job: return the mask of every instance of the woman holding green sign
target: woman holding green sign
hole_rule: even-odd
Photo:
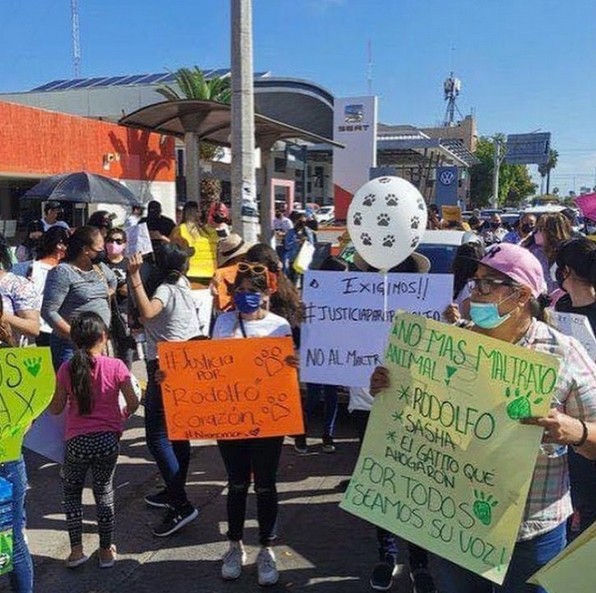
[[[440,557],[435,558],[435,578],[438,590],[442,593],[545,593],[545,589],[525,582],[538,570],[561,552],[566,545],[566,520],[572,513],[567,465],[567,447],[572,446],[577,453],[591,459],[596,458],[596,366],[579,343],[572,338],[559,333],[544,322],[544,308],[547,303],[542,296],[546,288],[541,263],[524,248],[509,244],[500,244],[489,251],[481,261],[474,276],[470,281],[470,316],[473,323],[472,331],[529,349],[557,356],[561,362],[552,408],[546,418],[531,417],[530,403],[516,415],[522,423],[543,427],[544,434],[515,547],[504,582],[499,587],[478,575]],[[371,378],[371,393],[375,395],[390,386],[388,370],[378,367]]]

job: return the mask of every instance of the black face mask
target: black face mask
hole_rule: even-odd
[[[564,269],[560,267],[557,267],[555,274],[556,281],[560,289],[566,291],[563,287],[564,282],[568,279],[570,273],[566,273]]]
[[[490,228],[493,229],[498,229],[501,225],[501,223],[495,222],[491,222],[490,224]]]
[[[521,229],[524,234],[528,234],[532,232],[535,228],[535,226],[530,224],[523,224],[521,227]]]

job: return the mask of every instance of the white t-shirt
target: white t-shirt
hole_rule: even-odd
[[[42,218],[41,222],[42,222],[44,232],[47,232],[50,228],[55,227],[61,227],[66,229],[67,231],[70,228],[68,224],[64,221],[59,220],[52,224],[49,224],[46,220]]]
[[[41,295],[43,295],[48,273],[54,266],[41,261],[34,261],[31,266],[30,280],[34,285],[37,291]],[[40,315],[40,331],[43,333],[52,333],[52,328]]]
[[[276,216],[273,221],[273,227],[275,231],[287,232],[293,228],[293,224],[291,220],[287,217],[283,217],[279,220]]]
[[[146,321],[144,325],[147,344],[147,360],[154,360],[158,358],[157,351],[157,342],[166,341],[187,341],[201,334],[199,319],[195,303],[189,283],[186,277],[181,277],[176,284],[160,284],[152,298],[160,300],[163,305],[162,311],[154,318]]]
[[[277,337],[292,336],[290,324],[283,318],[268,311],[263,319],[253,320],[242,320],[247,337]],[[240,338],[244,337],[241,330],[239,322],[239,314],[236,310],[230,312],[222,313],[217,319],[214,327],[212,336],[214,339],[235,338]]]
[[[356,387],[349,387],[349,403],[348,408],[350,412],[357,410],[370,411],[374,400],[368,388]]]

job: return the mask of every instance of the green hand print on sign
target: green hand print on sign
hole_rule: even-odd
[[[33,377],[37,377],[37,376],[41,370],[42,362],[41,357],[36,358],[30,358],[23,361],[23,363],[26,369]]]
[[[481,491],[474,490],[475,501],[473,505],[473,511],[475,516],[485,525],[489,526],[492,521],[492,510],[498,503],[498,501],[494,501],[492,495],[487,496]]]
[[[531,405],[532,403],[536,405],[544,401],[541,397],[536,399],[531,402],[530,399],[531,393],[529,390],[526,394],[521,395],[520,389],[516,387],[514,394],[516,398],[507,405],[506,412],[510,419],[515,420],[519,420],[523,418],[531,417]],[[507,387],[505,394],[508,398],[512,396],[512,391],[510,387]]]

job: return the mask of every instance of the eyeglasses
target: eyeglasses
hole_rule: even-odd
[[[468,282],[468,287],[471,292],[477,291],[481,295],[485,296],[490,294],[497,288],[501,286],[506,286],[516,288],[520,286],[511,280],[503,280],[491,278],[471,278]]]
[[[126,243],[127,242],[123,239],[117,239],[111,238],[106,240],[106,243],[115,243],[119,245]]]
[[[237,266],[238,272],[243,273],[251,273],[255,275],[266,275],[268,270],[267,267],[261,264],[252,264],[244,262],[240,262]]]

